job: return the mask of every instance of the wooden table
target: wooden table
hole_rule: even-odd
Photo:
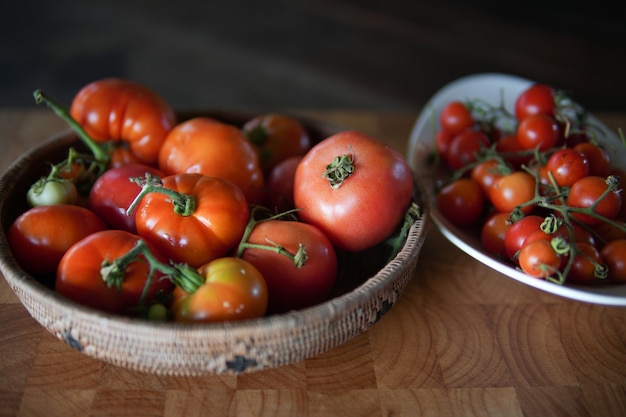
[[[57,340],[31,318],[2,278],[0,285],[0,416],[7,416],[189,416],[219,415],[324,416],[537,416],[626,416],[626,308],[600,306],[572,301],[527,287],[479,264],[447,241],[435,228],[431,226],[415,276],[397,304],[371,330],[326,353],[290,366],[240,376],[162,377],[128,371],[91,359]],[[23,151],[67,126],[48,110],[0,110],[1,171]],[[404,152],[416,113],[389,113],[358,111],[319,111],[306,114],[374,134]],[[626,115],[600,114],[600,118],[612,127],[626,126]]]

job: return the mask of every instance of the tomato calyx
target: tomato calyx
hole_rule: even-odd
[[[245,132],[247,137],[254,145],[259,146],[263,145],[268,139],[269,135],[266,128],[259,124],[253,128]]]
[[[141,299],[143,300],[150,285],[155,272],[160,272],[166,275],[174,284],[182,289],[189,294],[193,294],[198,288],[204,284],[205,280],[198,270],[184,263],[167,265],[161,262],[152,254],[147,244],[143,239],[139,239],[133,248],[125,254],[113,260],[105,260],[102,264],[100,272],[102,278],[109,288],[114,287],[120,290],[126,274],[126,269],[131,263],[139,261],[141,257],[150,265],[150,272],[143,291]]]
[[[409,230],[414,223],[418,220],[421,215],[421,210],[418,204],[412,201],[404,216],[403,221],[399,229],[399,231],[391,236],[385,241],[386,245],[390,246],[392,250],[387,262],[390,262],[400,251],[407,238]]]
[[[278,243],[267,240],[268,245],[260,244],[256,244],[248,242],[249,237],[257,224],[265,221],[283,219],[299,210],[300,209],[294,209],[266,217],[257,219],[259,213],[268,211],[262,206],[256,206],[252,208],[250,218],[246,227],[240,243],[237,249],[237,257],[241,258],[246,249],[258,249],[270,251],[287,257],[292,260],[295,266],[299,269],[303,267],[308,259],[305,245],[300,243],[296,253],[290,252]]]
[[[336,189],[340,187],[343,183],[354,171],[354,154],[345,154],[340,156],[336,156],[325,168],[322,177],[329,180],[331,188]]]
[[[155,192],[170,196],[174,212],[182,216],[191,216],[195,211],[197,204],[196,200],[194,196],[178,192],[174,190],[164,187],[161,178],[158,177],[146,172],[144,177],[140,177],[130,178],[129,180],[141,187],[141,191],[139,193],[127,209],[127,215],[131,215],[139,203],[146,194]]]

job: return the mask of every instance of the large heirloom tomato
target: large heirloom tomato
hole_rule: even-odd
[[[249,218],[249,207],[241,190],[227,180],[195,173],[188,173],[169,176],[162,179],[162,184],[152,186],[146,185],[137,199],[140,200],[134,212],[138,234],[150,242],[176,262],[182,262],[196,268],[218,257],[223,256],[238,244],[242,236]]]
[[[130,252],[141,238],[136,235],[122,230],[107,230],[94,233],[74,244],[62,258],[58,269],[55,290],[62,295],[84,305],[111,313],[134,315],[146,309],[153,303],[159,301],[160,296],[171,292],[175,286],[158,271],[151,271],[150,264],[140,257],[125,268],[120,282],[109,282],[103,278],[103,262],[112,262]],[[162,263],[167,263],[167,258],[156,249],[148,244],[151,254]]]
[[[128,80],[113,78],[107,78],[90,83],[81,89],[74,98],[69,113],[85,130],[90,137],[96,141],[103,142],[113,141],[120,145],[115,147],[111,160],[113,166],[134,162],[156,165],[160,148],[167,134],[175,124],[175,115],[172,109],[164,99],[148,88]]]
[[[185,322],[209,322],[250,319],[264,316],[267,308],[268,298],[267,286],[261,272],[248,262],[242,259],[231,257],[224,257],[212,261],[200,267],[198,271],[206,280],[196,291],[191,294],[178,287],[175,288],[173,293],[172,310],[175,320]]]
[[[21,214],[10,226],[7,236],[10,248],[18,263],[24,270],[33,274],[54,274],[61,259],[67,250],[76,242],[91,234],[108,228],[104,221],[91,211],[81,206],[59,204],[34,207]]]
[[[264,191],[264,178],[257,153],[254,147],[247,139],[241,130],[235,126],[204,117],[198,117],[180,123],[169,133],[161,149],[159,157],[159,168],[167,175],[182,173],[196,173],[223,178],[240,187],[250,203],[262,203]]]
[[[340,249],[357,252],[376,245],[389,236],[400,223],[411,202],[413,187],[413,178],[410,168],[401,154],[385,144],[367,135],[354,131],[344,131],[327,138],[315,145],[304,157],[297,169],[294,182],[294,201],[296,208],[303,208],[299,213],[302,220],[316,226]]]

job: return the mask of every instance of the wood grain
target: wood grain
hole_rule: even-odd
[[[478,263],[454,247],[432,226],[413,279],[395,306],[371,329],[328,353],[288,366],[240,376],[163,377],[133,372],[91,359],[57,340],[34,321],[17,300],[4,279],[0,280],[0,397],[0,416],[201,416],[205,415],[250,416],[470,416],[485,415],[537,417],[552,416],[626,416],[626,309],[575,302],[533,289],[503,276]],[[1,163],[4,170],[11,160],[32,145],[66,127],[46,111],[5,110],[0,112]],[[322,111],[304,113],[380,136],[403,152],[416,114],[351,111]],[[606,114],[600,117],[613,126],[626,124],[626,116]]]

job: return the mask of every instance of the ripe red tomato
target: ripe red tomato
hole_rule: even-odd
[[[175,321],[186,322],[214,322],[240,320],[263,317],[266,312],[268,301],[268,292],[264,278],[260,271],[248,262],[242,259],[231,257],[223,257],[212,261],[202,266],[198,270],[201,275],[205,277],[205,283],[192,294],[187,293],[179,287],[175,288],[172,295],[172,311]]]
[[[211,177],[200,174],[187,173],[163,177],[161,187],[179,194],[176,198],[158,191],[149,192],[140,200],[135,212],[136,223],[138,234],[157,248],[175,262],[184,263],[196,268],[224,255],[239,243],[249,218],[249,210],[247,202],[241,190],[229,181],[216,177]],[[184,199],[178,201],[178,196]]]
[[[149,88],[127,80],[112,78],[107,78],[90,83],[81,89],[74,98],[70,110],[71,115],[85,130],[92,139],[102,142],[119,141],[127,145],[115,147],[111,160],[113,166],[134,162],[156,165],[160,148],[166,136],[175,124],[175,115],[169,104]]]
[[[601,281],[596,275],[596,265],[601,265],[603,261],[599,251],[591,244],[584,242],[577,242],[576,245],[577,251],[570,269],[567,274],[566,281],[581,284],[593,284]]]
[[[247,240],[240,247],[241,258],[246,260],[258,268],[266,279],[269,295],[268,314],[281,313],[314,305],[324,301],[329,297],[336,281],[338,264],[336,253],[330,240],[315,226],[297,221],[266,220],[256,223]],[[293,256],[277,252],[277,248],[282,248]],[[265,246],[265,249],[255,245]]]
[[[524,149],[537,149],[544,151],[555,146],[560,138],[560,129],[553,117],[542,113],[527,116],[519,122],[517,130],[517,138],[519,142]]]
[[[590,142],[585,142],[575,145],[573,148],[584,156],[588,162],[589,168],[589,175],[603,177],[609,176],[611,172],[611,161],[610,154],[605,149],[598,145]]]
[[[516,171],[499,179],[492,185],[489,196],[492,203],[496,210],[503,212],[510,212],[517,207],[527,203],[535,198],[535,178],[530,174],[524,171]],[[527,214],[533,211],[537,204],[531,203],[519,208]]]
[[[129,179],[143,176],[148,173],[161,178],[164,174],[156,168],[147,165],[139,164],[129,164],[109,169],[98,178],[91,189],[89,194],[88,205],[90,209],[108,223],[112,228],[124,230],[133,233],[137,232],[134,213],[129,216],[126,211],[141,190],[141,186]]]
[[[214,119],[203,117],[198,117],[180,123],[173,128],[167,136],[161,148],[159,156],[159,168],[167,175],[183,173],[197,173],[226,179],[241,188],[250,204],[263,203],[264,179],[257,152],[240,129],[232,125],[220,122]]]
[[[540,230],[540,227],[544,220],[543,217],[536,215],[529,215],[524,217],[523,217],[512,224],[506,232],[504,243],[507,256],[510,259],[514,259],[516,255],[523,246],[525,241],[531,233]]]
[[[170,293],[175,287],[169,279],[164,279],[160,272],[155,271],[151,278],[150,266],[142,255],[125,268],[123,279],[119,288],[115,285],[109,286],[100,273],[104,262],[111,262],[127,253],[136,246],[141,237],[128,232],[119,230],[106,230],[91,234],[73,245],[65,254],[59,264],[56,281],[55,289],[59,294],[84,305],[110,313],[129,315],[135,315],[147,308],[160,297]],[[167,258],[154,247],[148,244],[152,255],[163,263],[167,263]]]
[[[488,137],[484,132],[476,130],[465,130],[452,138],[447,152],[445,161],[450,169],[455,170],[463,167],[476,160],[476,154],[483,148],[488,147],[490,143]]]
[[[437,205],[440,212],[451,222],[459,226],[467,226],[477,221],[483,212],[485,198],[480,185],[475,181],[470,178],[461,178],[443,187],[437,194]]]
[[[441,127],[452,135],[458,134],[467,129],[472,127],[474,123],[474,120],[471,112],[463,102],[459,101],[450,101],[442,108],[439,119]]]
[[[319,228],[331,241],[336,247],[348,251],[362,251],[379,243],[391,234],[401,222],[411,202],[413,189],[413,178],[411,170],[402,154],[383,143],[367,135],[353,131],[344,131],[329,137],[318,143],[305,155],[296,172],[294,184],[294,200],[296,208],[302,208],[299,214],[302,220]]]
[[[497,159],[491,159],[480,163],[473,168],[472,169],[470,175],[473,180],[480,184],[485,196],[489,196],[491,187],[495,182],[498,179],[509,173],[510,173],[510,168],[501,164]]]
[[[242,130],[246,136],[258,151],[260,163],[263,172],[267,175],[276,164],[290,157],[297,156],[302,156],[311,148],[311,140],[308,133],[300,121],[288,115],[275,113],[270,113],[257,116],[248,121],[243,125]]]
[[[539,114],[553,115],[556,106],[555,103],[555,90],[551,87],[547,85],[538,83],[532,85],[518,95],[515,104],[515,117],[520,121],[530,115]]]
[[[549,240],[540,239],[526,244],[521,249],[518,259],[521,269],[527,274],[533,277],[540,278],[545,278],[556,273],[562,264],[562,259],[553,249]]]
[[[295,174],[298,166],[302,159],[302,156],[294,156],[286,159],[276,164],[270,172],[266,182],[267,191],[265,201],[265,206],[276,213],[281,213],[294,208],[294,201],[293,197]]]
[[[498,138],[496,142],[495,148],[500,154],[506,162],[510,164],[513,168],[518,169],[523,165],[528,163],[532,158],[533,156],[527,149],[523,148],[517,138],[516,134],[508,133],[510,134],[505,134]]]
[[[607,243],[602,249],[600,253],[602,258],[608,269],[608,279],[615,283],[626,283],[626,239],[618,239]]]
[[[616,188],[607,193],[609,186],[605,178],[593,176],[587,176],[577,181],[571,186],[567,201],[567,205],[574,208],[587,208],[597,214],[605,217],[611,219],[615,218],[620,211],[622,204],[622,196]],[[572,212],[571,215],[583,223],[590,225],[596,225],[602,222],[602,219],[588,213]]]
[[[7,235],[9,246],[18,264],[26,271],[32,274],[52,274],[56,272],[58,264],[65,253],[74,243],[91,234],[108,228],[104,221],[91,211],[81,206],[61,204],[57,205],[39,206],[30,209],[21,214],[10,226]]]
[[[509,219],[509,213],[493,213],[483,225],[481,232],[481,242],[483,247],[488,253],[500,258],[507,259],[508,257],[505,246],[505,237],[511,225]]]
[[[589,164],[587,159],[579,152],[572,148],[564,148],[556,151],[550,156],[545,166],[547,171],[551,173],[556,183],[560,187],[570,187],[578,180],[589,175]]]

